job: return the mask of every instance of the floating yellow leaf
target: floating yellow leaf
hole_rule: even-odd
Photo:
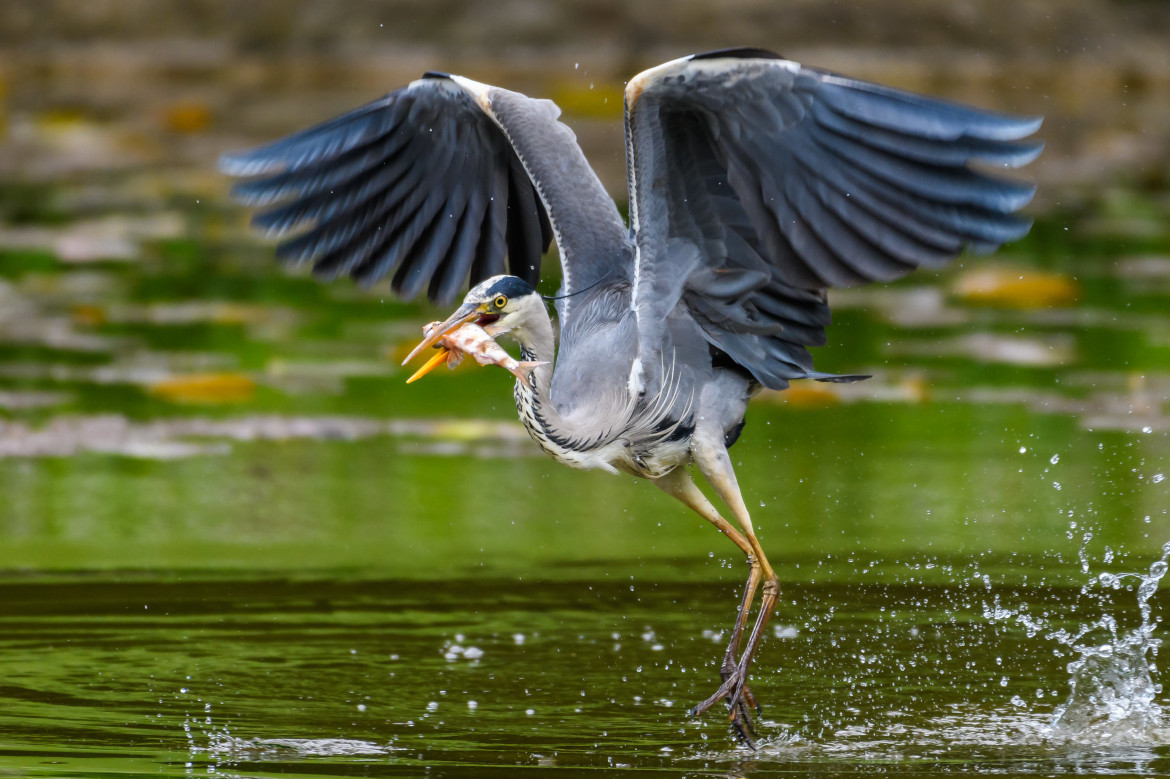
[[[217,324],[232,325],[244,325],[262,322],[270,316],[271,311],[263,306],[224,302],[211,305],[209,321]]]
[[[107,320],[107,316],[105,311],[102,307],[92,304],[75,304],[71,310],[71,316],[74,322],[81,325],[95,326],[104,324]]]
[[[777,397],[779,401],[795,406],[810,408],[826,407],[836,405],[841,402],[841,397],[836,387],[832,384],[809,381],[802,381],[791,384],[789,388],[779,393]]]
[[[954,294],[968,303],[1024,309],[1070,306],[1077,302],[1081,294],[1081,286],[1076,280],[1061,274],[1029,269],[1015,269],[1004,267],[988,267],[964,272],[956,281],[953,288]]]
[[[252,398],[257,384],[250,378],[241,374],[223,373],[221,374],[194,374],[174,377],[154,384],[148,388],[151,395],[176,403],[211,404],[244,402]]]
[[[83,113],[74,109],[54,109],[46,112],[37,117],[36,123],[39,129],[47,132],[58,131],[67,131],[78,127],[87,125],[88,123]]]
[[[163,121],[166,128],[174,133],[192,134],[204,132],[211,126],[213,119],[210,107],[204,103],[193,101],[180,101],[167,106],[163,112]]]

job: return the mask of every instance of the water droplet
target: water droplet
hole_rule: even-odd
[[[1022,446],[1018,449],[1020,454],[1024,454],[1027,452],[1027,448]]]
[[[1152,481],[1155,484],[1162,482],[1165,479],[1164,474],[1161,473],[1153,474]]]
[[[1054,454],[1050,459],[1050,463],[1054,465],[1058,463],[1060,459],[1059,454]]]

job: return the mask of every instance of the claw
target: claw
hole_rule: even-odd
[[[732,721],[732,729],[740,743],[744,746],[753,751],[758,751],[758,745],[755,739],[755,732],[749,718],[746,722],[737,718]]]
[[[754,720],[746,706],[741,702],[737,707],[737,713],[739,716],[732,716],[732,722],[738,721],[743,723],[747,730],[753,736],[757,735],[755,727]]]
[[[745,684],[742,690],[743,699],[751,708],[755,710],[757,716],[762,715],[762,706],[759,704],[750,690]]]

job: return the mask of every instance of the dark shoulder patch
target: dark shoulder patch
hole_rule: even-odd
[[[717,59],[722,58],[751,59],[787,59],[781,55],[763,48],[741,47],[733,47],[696,54],[691,56],[691,60]]]

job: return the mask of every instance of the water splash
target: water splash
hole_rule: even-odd
[[[1165,713],[1156,699],[1163,687],[1154,680],[1157,673],[1155,661],[1161,640],[1152,635],[1160,620],[1152,616],[1150,601],[1169,568],[1170,546],[1170,541],[1163,546],[1163,557],[1151,565],[1148,573],[1102,573],[1083,592],[1096,585],[1118,591],[1127,579],[1137,579],[1136,596],[1141,622],[1131,630],[1121,630],[1113,613],[1104,613],[1096,622],[1082,626],[1075,634],[1060,629],[1047,635],[1077,652],[1080,656],[1069,663],[1070,689],[1068,700],[1054,711],[1050,737],[1053,741],[1104,744],[1165,743],[1168,736]],[[1109,635],[1105,643],[1085,642],[1086,637],[1100,636],[1103,631]]]
[[[186,714],[183,723],[188,755],[186,774],[198,773],[209,776],[222,774],[221,768],[231,767],[240,762],[265,762],[312,757],[360,757],[388,755],[404,749],[389,743],[379,743],[353,738],[245,738],[233,735],[227,725],[213,724],[211,703],[204,703],[201,715]]]

